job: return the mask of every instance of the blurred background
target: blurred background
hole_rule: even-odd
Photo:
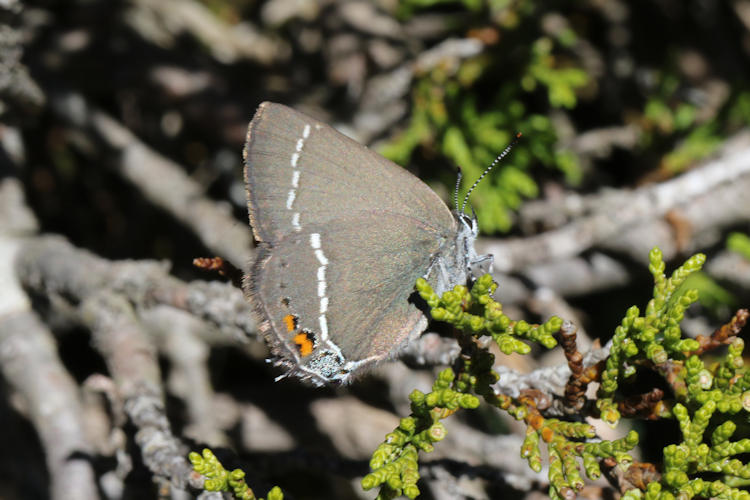
[[[290,498],[375,498],[358,487],[373,449],[408,411],[408,395],[414,388],[428,390],[435,370],[420,357],[385,365],[349,388],[312,389],[292,380],[273,382],[279,371],[263,361],[267,352],[240,292],[221,276],[194,268],[193,258],[220,256],[241,268],[253,257],[240,158],[247,125],[260,101],[285,103],[331,124],[418,175],[449,203],[459,165],[464,173],[462,194],[520,130],[524,137],[471,195],[483,235],[479,249],[495,254],[498,297],[511,317],[537,322],[556,315],[577,323],[581,351],[606,343],[628,307],[651,298],[648,251],[657,244],[673,265],[699,250],[709,255],[706,270],[690,280],[702,295],[683,326],[688,335],[707,334],[747,303],[750,289],[750,131],[750,1],[604,0],[565,2],[530,0],[80,0],[67,2],[2,0],[0,4],[0,365],[2,369],[0,498],[192,498],[179,490],[188,480],[152,454],[155,437],[177,457],[210,444],[230,467],[243,467],[258,496],[277,483]],[[446,423],[450,437],[423,464],[422,498],[535,498],[547,491],[546,474],[533,474],[518,456],[523,429],[500,413],[481,410]],[[525,373],[565,362],[561,353],[536,350],[530,357],[501,357],[503,365]],[[642,459],[658,458],[677,428],[641,425]],[[616,489],[602,480],[584,490],[590,499],[611,495]],[[151,405],[150,418],[133,401]]]

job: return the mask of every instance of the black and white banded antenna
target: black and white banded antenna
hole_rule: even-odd
[[[454,192],[454,206],[455,210],[458,210],[458,201],[459,189],[462,178],[462,171],[459,165],[457,168],[457,178],[455,187]]]
[[[479,183],[499,161],[503,159],[510,151],[518,141],[522,135],[519,131],[510,143],[495,159],[485,170],[481,175],[474,183],[470,188],[464,198],[460,211],[462,213],[464,213],[466,204],[468,203],[469,196]]]

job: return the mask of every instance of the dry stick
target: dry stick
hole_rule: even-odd
[[[407,100],[413,86],[414,78],[427,73],[439,65],[443,71],[457,71],[463,61],[481,53],[485,46],[478,40],[473,38],[449,38],[432,47],[420,52],[416,56],[401,63],[394,69],[371,77],[367,82],[358,105],[360,110],[354,115],[352,126],[356,130],[355,137],[361,142],[368,142],[382,135],[404,118],[409,108]]]
[[[23,42],[26,35],[22,29],[14,29],[23,25],[20,14],[23,9],[21,2],[8,1],[0,3],[0,14],[3,18],[3,28],[0,32],[0,84],[0,104],[3,109],[3,118],[7,119],[9,111],[24,115],[38,112],[45,105],[45,96],[36,82],[30,75],[26,66],[21,62],[23,55]]]
[[[654,388],[645,393],[624,398],[618,402],[618,410],[623,417],[632,417],[640,415],[641,417],[654,420],[666,417],[664,409],[659,410],[657,406],[664,398],[664,391],[658,388]]]
[[[551,395],[561,395],[572,374],[568,364],[564,363],[556,366],[540,368],[527,374],[523,374],[503,366],[495,366],[494,370],[500,375],[499,381],[492,386],[495,393],[509,395],[516,398],[523,390],[535,389]],[[582,365],[584,371],[608,356],[611,344],[610,340],[604,347],[590,350],[584,355]],[[553,406],[544,412],[546,416],[561,416],[567,414],[562,409],[557,407],[554,401]]]
[[[129,417],[135,421],[146,417],[132,413],[128,408],[145,406],[154,419],[163,409],[159,403],[162,397],[157,365],[152,363],[155,350],[150,342],[161,345],[173,364],[173,375],[180,375],[190,388],[184,395],[189,411],[189,425],[199,432],[201,441],[221,444],[226,438],[220,433],[211,405],[213,394],[205,361],[208,355],[206,344],[226,343],[234,345],[256,333],[251,311],[240,290],[227,284],[196,282],[187,285],[168,275],[165,266],[152,262],[108,261],[76,248],[57,237],[41,237],[29,241],[20,251],[16,264],[16,273],[23,277],[26,287],[49,298],[52,305],[79,312],[79,318],[103,339],[97,343],[109,365]],[[158,455],[149,466],[156,473],[166,474],[171,470]],[[155,426],[156,438],[163,439],[168,428],[159,427],[165,422],[143,424]],[[170,444],[160,455],[174,450]],[[138,347],[129,347],[130,342],[136,343]],[[147,439],[140,444],[150,445]],[[112,347],[112,342],[123,343]]]
[[[53,306],[78,309],[81,320],[91,329],[96,346],[103,354],[124,403],[125,412],[138,429],[136,439],[148,467],[163,481],[169,480],[178,487],[184,487],[186,482],[195,480],[185,459],[185,450],[171,433],[164,412],[163,396],[155,350],[144,327],[157,323],[154,315],[160,303],[184,309],[192,314],[191,321],[197,321],[196,317],[216,322],[215,326],[226,331],[225,342],[235,341],[241,335],[254,332],[255,328],[250,309],[240,291],[226,284],[197,282],[187,285],[168,275],[165,266],[152,262],[108,261],[76,248],[58,237],[42,237],[32,239],[22,246],[16,264],[16,274],[23,277],[28,288],[49,298]],[[192,387],[204,386],[209,389],[201,393],[208,403],[211,399],[209,380],[198,380],[201,374],[208,376],[204,369],[190,373]],[[214,343],[222,336],[205,325],[192,330],[197,334],[201,333]],[[192,416],[199,418],[204,411],[190,404]],[[202,359],[199,351],[192,359]],[[30,364],[30,370],[37,371],[36,365]],[[166,338],[165,343],[175,343]]]
[[[190,481],[193,486],[200,487],[199,476],[194,473],[186,458],[188,449],[173,435],[167,418],[156,351],[138,320],[130,302],[124,296],[108,291],[102,291],[87,298],[81,305],[81,317],[91,330],[95,347],[102,353],[119,393],[123,399],[125,412],[136,427],[135,440],[140,449],[143,461],[164,487],[167,481],[179,489],[184,490]]]
[[[37,230],[38,222],[26,205],[20,181],[9,177],[0,181],[0,370],[10,389],[23,399],[29,418],[39,437],[43,448],[50,480],[49,497],[55,500],[93,500],[99,498],[95,477],[90,460],[91,447],[87,439],[83,412],[78,388],[61,361],[53,335],[31,309],[31,304],[14,271],[14,260],[22,251],[25,240]]]
[[[549,289],[562,299],[579,295],[583,295],[627,285],[634,277],[624,264],[605,254],[598,252],[593,252],[585,257],[578,257],[552,262],[540,263],[522,273],[527,280],[522,280],[513,275],[494,272],[493,277],[500,285],[493,297],[505,306],[528,302],[538,290]],[[561,315],[568,318],[565,314]]]
[[[722,242],[726,230],[737,225],[746,223],[750,216],[750,198],[746,195],[750,188],[750,168],[747,172],[709,190],[662,214],[658,214],[635,224],[621,233],[615,234],[600,243],[602,248],[627,254],[634,259],[646,263],[648,253],[655,245],[660,247],[666,260],[681,254],[690,254]],[[744,161],[750,166],[750,148],[743,159],[738,156],[734,158],[738,163]]]
[[[169,306],[159,305],[152,308],[139,310],[139,317],[148,330],[151,336],[155,338],[158,348],[170,361],[170,369],[168,387],[170,392],[183,400],[187,410],[189,424],[184,430],[185,435],[199,442],[204,442],[211,446],[228,446],[227,437],[219,430],[218,418],[214,404],[215,397],[208,370],[209,345],[200,339],[201,334],[205,327],[204,323],[185,311],[181,311]]]
[[[598,210],[603,201],[612,195],[612,190],[602,193],[590,195],[582,195],[576,192],[572,192],[550,199],[531,200],[526,202],[519,208],[518,223],[524,233],[531,233],[535,226],[542,226],[547,230],[559,227],[570,220]],[[633,124],[628,125],[600,128],[583,132],[571,139],[570,147],[576,154],[585,158],[610,158],[613,148],[619,148],[630,150],[636,146],[639,136],[639,128]]]
[[[89,108],[82,96],[71,94],[53,98],[53,109],[71,125],[92,136],[95,143],[102,143],[112,151],[113,165],[115,172],[134,185],[155,205],[163,209],[192,230],[210,251],[229,260],[237,267],[242,267],[252,259],[252,235],[247,221],[239,221],[232,216],[230,209],[204,196],[204,188],[187,176],[183,168],[147,146],[121,124],[101,111]]]
[[[706,352],[731,343],[741,332],[750,318],[750,311],[747,309],[738,309],[731,320],[718,328],[710,336],[698,335],[696,339],[701,347],[692,353],[699,356]]]
[[[213,325],[225,331],[224,342],[231,342],[256,330],[250,309],[239,290],[229,285],[217,283],[195,283],[187,285],[168,275],[164,266],[153,262],[111,262],[75,248],[60,238],[42,237],[30,241],[23,246],[16,263],[16,274],[24,278],[26,287],[49,298],[52,304],[77,310],[81,321],[91,329],[95,343],[103,355],[115,382],[126,413],[138,429],[136,438],[147,466],[162,480],[170,480],[176,487],[183,488],[186,482],[195,479],[186,460],[186,451],[171,433],[166,418],[156,352],[136,311],[147,311],[160,303],[185,309],[196,317],[225,323]],[[191,373],[192,383],[208,389],[201,393],[209,403],[212,399],[207,371],[198,369]],[[223,336],[205,324],[192,330],[216,341]],[[211,422],[190,422],[194,425],[204,424],[215,429]],[[191,416],[199,417],[206,412],[196,410]],[[143,312],[147,319],[154,320],[153,316]],[[202,375],[206,380],[195,380]]]
[[[93,500],[99,498],[95,479],[90,460],[91,447],[86,439],[78,388],[59,358],[55,341],[52,334],[32,311],[24,311],[0,316],[0,368],[5,379],[14,390],[22,395],[28,407],[29,417],[41,440],[50,477],[50,498],[57,500]]]
[[[558,229],[532,237],[511,239],[493,243],[483,242],[479,251],[495,254],[495,268],[500,271],[516,270],[520,271],[544,261],[570,258],[596,245],[605,245],[610,248],[615,247],[633,254],[643,261],[646,257],[642,247],[660,244],[666,257],[671,257],[677,250],[670,228],[662,222],[660,228],[668,231],[657,231],[649,224],[663,217],[671,210],[679,209],[681,214],[696,233],[714,231],[750,217],[750,203],[745,195],[750,185],[750,149],[747,145],[747,133],[730,142],[722,157],[669,181],[643,187],[629,193],[618,191],[599,212]]]
[[[188,482],[196,486],[201,485],[186,459],[186,450],[172,434],[166,416],[156,351],[137,317],[133,303],[146,308],[160,276],[174,289],[176,280],[168,277],[160,265],[127,262],[111,264],[86,252],[74,249],[58,238],[40,238],[27,244],[18,257],[17,274],[25,278],[27,286],[50,297],[53,304],[69,300],[71,306],[78,306],[80,320],[91,329],[96,347],[101,351],[124,404],[124,410],[137,429],[136,437],[144,462],[160,481],[168,481],[183,490]],[[76,401],[77,394],[72,395],[63,391],[45,391],[45,398],[63,393],[66,401]],[[34,372],[53,363],[37,361],[26,365]],[[37,425],[42,435],[47,428],[55,434],[59,431],[42,423]],[[19,330],[28,338],[27,328]],[[45,443],[45,449],[49,452],[51,444]],[[54,385],[47,382],[46,389]],[[46,352],[41,347],[37,352]]]
[[[234,218],[228,208],[221,210],[220,205],[204,196],[204,189],[187,176],[181,167],[156,152],[137,139],[130,131],[103,112],[94,111],[91,117],[91,128],[110,146],[119,150],[120,155],[117,170],[123,177],[135,185],[156,205],[162,207],[187,226],[191,228],[207,247],[218,254],[227,258],[240,268],[251,259],[252,236],[247,224]]]
[[[134,359],[139,357],[149,359],[152,355],[151,348],[141,340],[129,340],[129,335],[144,336],[129,303],[137,304],[139,309],[161,303],[181,307],[201,317],[211,316],[218,322],[225,321],[224,328],[236,328],[235,322],[238,318],[251,317],[249,309],[237,311],[233,306],[221,311],[202,301],[217,298],[222,290],[235,292],[238,303],[246,307],[240,291],[228,286],[217,286],[215,293],[195,283],[186,285],[168,276],[163,266],[149,262],[111,262],[74,247],[59,238],[48,237],[36,239],[25,245],[18,263],[18,271],[30,288],[51,297],[66,297],[74,302],[83,301],[89,324],[93,330],[97,330],[96,338],[102,337],[102,348],[110,363],[137,363],[138,367],[125,365],[119,369],[120,376],[133,396],[130,411],[145,403],[147,414],[158,415],[158,399],[154,393],[156,387],[145,382],[153,379],[156,368],[148,366],[147,361]],[[535,384],[548,377],[548,369],[541,373],[525,375],[504,373],[501,383],[507,381],[516,387],[529,383]],[[168,453],[174,446],[163,445],[167,448],[151,458],[159,470],[175,466],[174,462],[159,460],[158,457],[173,457]],[[157,420],[153,423],[146,422],[147,432],[164,438],[164,431]],[[568,372],[557,377],[561,388],[569,374],[567,366],[557,368]],[[192,301],[192,288],[198,288],[201,299]],[[217,302],[225,306],[231,296],[225,293]],[[120,340],[107,338],[104,330],[111,330],[109,335],[116,335]],[[115,356],[125,352],[135,353],[130,356]],[[139,422],[146,418],[138,414]],[[120,294],[129,297],[126,302]],[[151,372],[150,378],[142,375]],[[127,382],[132,375],[134,381]]]
[[[16,263],[16,274],[21,277],[25,286],[37,293],[55,299],[60,298],[66,301],[80,302],[90,295],[103,290],[112,290],[122,294],[138,307],[148,307],[163,304],[187,311],[207,323],[202,339],[211,344],[235,344],[249,338],[256,338],[257,333],[252,311],[241,291],[226,283],[197,281],[187,284],[169,275],[165,265],[151,261],[111,261],[96,256],[87,251],[76,248],[60,237],[39,237],[28,241],[19,253]]]
[[[244,60],[266,65],[283,62],[290,57],[291,51],[287,42],[280,38],[266,35],[247,21],[232,26],[222,21],[202,3],[192,0],[136,0],[131,3],[126,19],[133,28],[145,38],[160,47],[177,45],[181,36],[187,33],[199,40],[220,63],[231,64]]]
[[[745,221],[750,215],[746,193],[750,190],[750,175],[744,175],[735,182],[726,184],[693,200],[679,210],[674,210],[669,213],[678,214],[691,233],[689,241],[678,244],[675,225],[666,218],[656,217],[642,222],[605,241],[599,242],[599,247],[631,256],[634,260],[643,261],[654,246],[659,246],[667,258],[674,257],[677,252],[688,253],[718,243],[723,236],[723,229]],[[522,271],[524,276],[540,287],[548,287],[565,297],[586,294],[627,284],[632,278],[624,264],[603,253],[596,252],[586,257],[581,256],[548,262],[540,261]],[[705,269],[714,277],[734,282],[739,286],[747,286],[750,282],[750,266],[738,255],[724,253],[710,259]],[[529,294],[523,290],[517,290],[502,301],[510,303],[522,300]],[[496,272],[496,279],[502,284],[504,279]],[[505,293],[501,286],[499,294]]]
[[[714,278],[730,283],[739,288],[750,289],[750,261],[738,253],[730,251],[723,251],[712,257],[708,261],[705,267],[706,272]]]

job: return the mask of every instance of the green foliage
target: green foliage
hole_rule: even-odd
[[[750,118],[750,92],[742,91],[729,98],[724,106],[712,115],[701,116],[699,107],[687,100],[687,93],[681,92],[681,77],[669,70],[651,74],[655,81],[653,94],[647,99],[643,110],[641,141],[644,145],[666,150],[659,165],[663,175],[674,175],[691,167],[698,161],[714,153],[723,142],[728,132],[745,126]]]
[[[410,396],[412,412],[410,416],[402,419],[399,425],[374,452],[370,461],[371,472],[362,479],[362,487],[366,490],[381,486],[379,498],[393,498],[402,495],[412,499],[420,495],[416,484],[419,478],[418,469],[418,451],[431,452],[434,448],[433,444],[445,438],[446,431],[440,420],[452,414],[460,408],[472,409],[480,405],[477,396],[456,391],[451,387],[455,379],[454,371],[447,369],[440,373],[431,393],[425,394],[416,390]]]
[[[667,278],[661,252],[656,247],[649,253],[649,267],[654,279],[653,295],[642,316],[638,307],[632,306],[615,332],[608,358],[597,368],[579,376],[601,382],[597,401],[589,409],[614,426],[620,420],[622,408],[634,416],[632,404],[623,399],[618,389],[641,369],[656,370],[671,387],[674,401],[658,400],[650,409],[650,418],[674,418],[682,434],[681,442],[665,446],[662,475],[645,476],[639,487],[624,492],[624,498],[663,500],[702,497],[750,500],[750,493],[740,488],[750,484],[750,464],[746,464],[745,454],[750,453],[750,438],[732,439],[740,426],[746,431],[750,400],[750,374],[743,362],[744,341],[736,336],[748,313],[738,313],[737,318],[709,338],[684,339],[679,325],[687,308],[698,299],[698,291],[688,286],[699,274],[706,257],[701,254],[693,255]],[[541,472],[546,457],[551,499],[574,498],[585,484],[579,465],[590,480],[602,475],[601,463],[626,471],[636,466],[629,452],[639,443],[638,433],[630,431],[624,438],[612,441],[598,441],[593,427],[584,422],[545,417],[533,391],[523,391],[515,398],[496,391],[497,373],[493,370],[494,355],[469,340],[473,337],[491,337],[503,353],[529,353],[528,340],[551,348],[558,344],[554,336],[561,329],[562,321],[555,317],[540,326],[510,319],[491,297],[497,286],[488,275],[478,279],[471,290],[458,286],[438,297],[425,280],[419,279],[415,288],[430,307],[433,319],[447,322],[463,332],[462,355],[453,368],[443,371],[428,395],[415,391],[412,395],[412,412],[372,455],[371,473],[361,482],[366,489],[380,487],[380,498],[392,498],[401,494],[413,499],[420,493],[417,487],[419,451],[430,452],[446,432],[440,421],[463,408],[477,408],[480,396],[485,402],[526,424],[526,435],[520,451],[532,470]],[[725,356],[707,366],[699,355],[721,345],[728,345]],[[571,355],[569,342],[562,345]]]
[[[580,444],[579,439],[590,439],[595,437],[595,433],[592,427],[587,424],[575,424],[554,419],[548,419],[548,428],[553,429],[552,438],[547,444],[550,467],[549,475],[550,483],[549,495],[551,499],[575,498],[574,494],[583,488],[584,483],[578,470],[577,457],[582,459],[586,475],[591,479],[597,479],[601,474],[599,460],[605,458],[613,458],[619,466],[624,467],[632,462],[632,457],[626,452],[634,448],[638,443],[638,435],[635,431],[631,431],[623,438],[612,441],[591,442]],[[570,432],[575,425],[585,429],[577,435]],[[536,453],[539,454],[538,440],[535,441]],[[531,468],[537,471],[541,470],[541,462],[538,469]]]
[[[539,35],[517,61],[510,61],[490,47],[477,56],[460,62],[457,68],[439,65],[419,78],[413,88],[411,117],[407,129],[381,150],[382,154],[400,164],[408,164],[414,151],[419,146],[437,150],[463,171],[466,181],[461,191],[462,198],[471,184],[508,144],[519,130],[525,135],[509,157],[495,168],[495,172],[478,186],[472,197],[472,206],[476,209],[481,230],[489,233],[511,229],[511,211],[517,209],[524,199],[538,196],[538,186],[529,173],[530,167],[540,164],[560,171],[571,185],[580,182],[582,173],[576,154],[556,147],[558,138],[552,121],[546,112],[530,112],[524,103],[536,91],[544,92],[549,108],[573,108],[577,103],[576,91],[590,81],[585,71],[559,55],[576,41],[576,34],[568,28],[555,37]],[[516,29],[516,23],[508,20],[507,2],[464,1],[451,3],[473,12],[489,10],[492,18],[508,30]],[[401,15],[443,2],[439,0],[414,0],[400,3]],[[514,11],[531,17],[534,11],[533,2],[527,2],[528,11],[519,8]],[[492,89],[493,98],[480,98],[479,86]]]
[[[526,73],[521,80],[522,87],[528,92],[534,91],[538,85],[546,88],[550,105],[556,108],[574,108],[577,102],[575,90],[588,83],[588,77],[585,72],[578,68],[572,67],[564,68],[556,67],[553,51],[554,47],[554,41],[547,37],[541,37],[533,44],[531,52],[532,56]],[[572,32],[568,32],[568,38],[575,36]],[[572,44],[572,40],[567,40],[567,44]]]
[[[675,401],[661,415],[676,418],[682,435],[682,442],[664,447],[664,462],[661,480],[649,482],[646,491],[630,490],[624,497],[630,499],[663,499],[705,497],[725,499],[750,499],[750,493],[735,487],[746,483],[750,476],[750,468],[736,456],[750,452],[750,439],[729,440],[737,429],[737,423],[745,424],[750,406],[750,374],[745,367],[743,357],[744,341],[739,337],[730,337],[726,355],[718,362],[707,366],[698,354],[702,345],[694,339],[681,339],[679,324],[686,308],[697,299],[697,292],[684,286],[689,278],[698,272],[706,258],[700,254],[691,257],[667,279],[663,273],[664,265],[660,251],[654,249],[650,254],[650,269],[655,279],[654,297],[647,306],[645,316],[640,317],[636,306],[632,307],[615,333],[597,403],[603,419],[613,423],[620,419],[613,396],[618,385],[634,374],[637,366],[651,366],[664,375],[674,394]],[[721,478],[711,481],[704,478],[706,473],[719,474]]]
[[[661,251],[655,247],[649,254],[649,269],[654,278],[655,284],[652,298],[647,305],[644,317],[640,315],[640,310],[636,305],[629,308],[621,323],[615,331],[605,369],[601,377],[601,385],[597,406],[601,413],[601,418],[614,426],[621,416],[612,399],[621,382],[633,376],[636,372],[637,363],[647,360],[655,364],[663,364],[672,359],[684,359],[684,353],[698,349],[698,343],[692,339],[683,339],[679,324],[683,318],[685,309],[699,298],[695,289],[684,290],[680,288],[689,275],[699,270],[705,261],[705,256],[701,254],[694,255],[674,272],[668,280],[664,274],[665,265],[663,261]]]
[[[728,236],[727,241],[727,248],[732,251],[737,253],[744,257],[746,260],[750,260],[750,237],[746,234],[737,232],[733,232]]]
[[[468,350],[456,366],[457,371],[447,369],[440,373],[431,393],[425,395],[417,390],[411,395],[412,411],[375,451],[370,464],[372,472],[363,479],[362,484],[365,489],[380,487],[379,498],[384,499],[402,495],[415,499],[418,494],[418,451],[431,452],[435,444],[445,436],[445,429],[439,421],[462,409],[477,408],[480,395],[487,404],[502,410],[528,426],[521,452],[533,470],[541,471],[543,461],[540,443],[544,442],[549,464],[550,494],[552,498],[568,498],[582,489],[584,484],[579,472],[579,460],[583,462],[585,474],[592,480],[601,474],[597,461],[606,458],[623,467],[633,460],[626,452],[637,444],[638,436],[634,431],[622,439],[613,441],[585,442],[596,436],[593,427],[586,423],[566,421],[542,416],[533,397],[523,394],[516,398],[498,393],[493,387],[499,376],[493,371],[494,357],[487,349],[478,347]],[[424,279],[417,280],[417,291],[430,307],[433,318],[450,324],[463,331],[467,338],[490,336],[503,352],[529,353],[529,347],[524,341],[533,341],[551,349],[558,344],[553,336],[561,327],[563,321],[555,317],[540,325],[531,325],[523,321],[514,321],[502,312],[502,306],[490,297],[497,287],[489,274],[477,280],[471,290],[459,285],[439,297]]]
[[[623,499],[665,500],[704,497],[750,500],[750,494],[741,488],[750,484],[750,465],[745,462],[750,449],[750,438],[744,438],[750,410],[750,373],[743,361],[744,340],[736,336],[749,314],[740,310],[733,321],[715,332],[711,338],[683,339],[680,327],[686,308],[698,300],[698,292],[688,285],[699,273],[706,258],[701,254],[692,256],[667,277],[661,251],[656,247],[649,253],[649,269],[654,279],[653,298],[647,303],[643,316],[637,306],[630,307],[614,334],[608,357],[600,364],[584,370],[569,329],[563,330],[563,321],[555,316],[539,326],[511,319],[491,296],[498,288],[489,274],[479,278],[471,289],[459,285],[439,297],[424,279],[417,280],[415,287],[430,308],[433,319],[452,324],[460,333],[461,355],[454,366],[441,371],[428,394],[415,390],[410,395],[411,411],[374,451],[370,461],[371,472],[360,481],[365,490],[379,488],[377,499],[416,498],[421,494],[418,485],[420,452],[430,453],[447,434],[442,420],[460,411],[479,408],[480,404],[503,411],[527,427],[519,453],[537,473],[548,463],[549,495],[553,500],[574,498],[585,487],[584,476],[593,481],[603,475],[602,465],[625,472],[648,464],[634,464],[630,451],[638,445],[639,435],[632,430],[623,438],[610,441],[598,440],[594,427],[578,418],[544,416],[549,405],[541,391],[525,390],[513,397],[498,391],[494,355],[480,342],[473,342],[480,337],[491,338],[502,353],[530,353],[529,341],[550,348],[557,346],[559,336],[571,367],[578,366],[578,383],[600,382],[598,399],[582,406],[583,415],[598,416],[613,426],[621,420],[621,410],[633,415],[633,404],[624,399],[618,390],[643,368],[660,373],[670,387],[670,400],[656,400],[648,418],[674,418],[681,432],[681,441],[664,447],[661,474],[645,475],[636,487],[623,492]],[[255,499],[240,470],[226,471],[209,449],[189,455],[195,471],[205,476],[204,488],[208,491],[232,491],[237,498]],[[727,354],[707,365],[700,355],[725,344]],[[281,490],[277,486],[268,493],[268,500],[282,500]],[[566,398],[576,376],[572,376],[566,389]]]
[[[497,289],[497,284],[493,282],[490,275],[486,275],[477,280],[471,290],[464,286],[458,286],[438,297],[424,278],[417,280],[416,287],[420,295],[430,307],[433,319],[446,322],[468,333],[476,335],[490,335],[504,354],[513,353],[526,354],[530,352],[530,347],[519,339],[526,339],[536,342],[548,348],[553,348],[558,344],[552,335],[559,330],[562,320],[555,316],[542,325],[533,326],[523,321],[515,322],[503,313],[501,304],[491,299],[491,294]],[[473,304],[475,307],[466,307],[465,304]]]
[[[461,167],[466,180],[475,180],[514,137],[516,130],[525,130],[527,134],[504,162],[496,166],[497,171],[480,183],[472,196],[472,206],[477,210],[480,227],[487,232],[510,229],[511,221],[509,210],[519,207],[523,199],[538,196],[538,187],[527,171],[533,161],[549,164],[559,161],[571,173],[571,178],[577,178],[575,166],[571,156],[552,154],[550,146],[556,140],[550,119],[540,115],[523,116],[526,110],[519,100],[513,99],[511,103],[488,107],[488,111],[478,111],[474,97],[465,93],[457,82],[451,81],[440,87],[439,79],[434,74],[417,82],[414,92],[418,94],[408,127],[395,141],[381,150],[383,155],[401,164],[408,163],[414,149],[421,144],[438,143],[442,152],[452,163]],[[459,196],[464,197],[471,182],[464,182]],[[506,85],[507,90],[513,90],[511,85]]]
[[[732,391],[737,398],[725,398],[718,389],[711,389],[707,380],[704,386],[700,384],[692,386],[693,403],[686,406],[677,402],[672,411],[679,424],[683,439],[681,443],[667,446],[664,450],[664,470],[661,482],[654,481],[649,484],[645,493],[636,489],[628,491],[624,498],[637,499],[670,500],[676,498],[710,497],[720,499],[750,499],[750,493],[732,485],[745,485],[750,477],[750,466],[733,457],[750,452],[750,439],[730,441],[738,426],[734,422],[723,417],[720,424],[714,427],[709,438],[705,436],[712,418],[716,412],[732,415],[750,410],[750,391],[738,395],[739,388]],[[691,360],[693,376],[703,373],[701,361],[695,355]],[[721,474],[721,479],[710,481],[696,476],[702,473]],[[694,397],[700,394],[708,397]],[[747,384],[742,384],[746,390]]]
[[[398,3],[398,15],[401,19],[405,19],[411,16],[416,11],[445,4],[452,4],[456,6],[460,6],[469,11],[476,13],[487,7],[491,8],[495,12],[505,9],[511,4],[511,0],[414,0],[403,0]]]
[[[654,93],[648,98],[645,104],[643,113],[647,129],[656,130],[664,134],[668,134],[689,129],[695,122],[697,111],[694,105],[673,99],[680,86],[680,78],[671,73],[657,74],[652,75],[656,81]]]
[[[678,173],[693,165],[699,159],[704,158],[711,154],[722,144],[724,139],[715,131],[715,123],[710,123],[692,129],[684,139],[671,151],[664,156],[662,160],[662,167],[671,173]]]
[[[245,474],[241,469],[236,469],[228,472],[214,454],[210,450],[205,448],[200,455],[196,452],[191,452],[188,457],[195,471],[206,478],[203,486],[206,491],[222,491],[226,492],[231,491],[236,499],[245,500],[254,500],[257,498],[252,491],[247,485],[244,480]],[[280,488],[277,486],[270,490],[267,496],[267,500],[283,500],[283,494]]]
[[[698,356],[692,355],[685,363],[687,393],[682,403],[676,403],[672,411],[679,424],[683,439],[681,443],[667,446],[664,450],[664,471],[662,487],[688,498],[695,496],[709,496],[719,498],[750,498],[748,492],[735,489],[730,486],[733,482],[750,479],[750,465],[744,464],[735,456],[750,452],[750,439],[730,440],[737,428],[737,423],[727,418],[742,413],[741,423],[747,420],[746,414],[750,409],[750,373],[746,370],[742,356],[744,342],[739,338],[734,338],[724,360],[709,369]],[[706,481],[694,476],[705,472],[718,473],[724,477],[722,481]],[[709,423],[716,413],[723,414],[714,419],[714,425],[708,436]]]
[[[748,122],[750,122],[750,91],[744,90],[738,93],[727,108],[728,108],[727,118],[728,126],[732,128],[738,128],[745,127]]]
[[[455,60],[448,56],[446,62],[419,76],[412,90],[411,118],[406,129],[380,152],[400,164],[407,164],[418,147],[443,155],[453,164],[462,167],[468,187],[519,130],[525,137],[509,157],[477,188],[472,199],[482,231],[488,233],[509,231],[513,223],[512,213],[524,200],[538,196],[539,187],[530,170],[540,164],[562,173],[568,183],[574,185],[581,183],[583,168],[577,154],[560,144],[557,125],[561,116],[575,125],[577,115],[561,111],[576,111],[581,97],[603,98],[601,90],[609,84],[587,73],[586,43],[597,45],[586,28],[573,22],[578,32],[564,22],[550,30],[543,20],[560,16],[571,22],[577,14],[534,0],[407,0],[398,3],[397,14],[404,21],[416,12],[431,9],[456,11],[455,20],[446,21],[446,28],[462,38],[472,38],[472,32],[492,33],[487,36],[476,35],[484,44],[481,54],[466,60]],[[627,104],[618,112],[638,133],[640,146],[657,159],[649,179],[661,179],[679,174],[716,151],[728,133],[745,126],[750,120],[750,93],[740,81],[733,89],[709,89],[687,82],[682,68],[674,63],[683,49],[667,49],[665,58],[634,82],[642,92],[641,100]],[[720,99],[715,105],[700,96],[705,93]],[[445,175],[443,185],[452,183]]]
[[[698,301],[706,310],[711,312],[715,317],[725,317],[729,312],[729,307],[735,306],[736,300],[733,294],[721,285],[709,275],[701,270],[690,275],[681,286],[678,295],[683,290],[695,289],[698,293]]]

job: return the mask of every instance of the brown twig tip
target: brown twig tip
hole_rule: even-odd
[[[549,408],[552,404],[552,400],[548,394],[538,389],[524,389],[520,391],[519,401],[529,407],[543,411]]]
[[[645,491],[649,483],[660,480],[661,475],[654,464],[649,463],[633,462],[624,474],[622,478],[624,482],[625,490],[621,489],[621,491],[625,491],[634,487],[639,489]]]
[[[219,257],[198,257],[193,259],[193,265],[198,268],[208,271],[217,271],[221,275],[229,278],[236,287],[241,288],[243,273],[237,268],[229,262]]]
[[[604,471],[611,483],[616,484],[618,489],[622,493],[635,488],[645,491],[649,483],[660,480],[661,476],[660,472],[654,464],[646,462],[639,462],[635,461],[626,469],[619,467],[617,461],[612,457],[604,457],[601,462]]]
[[[736,337],[742,330],[745,326],[750,316],[750,311],[747,309],[738,309],[730,321],[717,329],[708,337],[699,334],[696,338],[700,345],[699,349],[691,354],[699,355],[723,345],[730,343],[732,338]]]
[[[739,334],[746,324],[750,313],[747,309],[739,309],[729,323],[725,324],[714,332],[711,336],[723,339],[728,339]]]
[[[657,387],[646,393],[629,397],[623,400],[618,403],[618,409],[623,417],[632,417],[638,415],[647,419],[654,420],[661,417],[660,413],[663,408],[662,402],[665,392]]]
[[[564,400],[565,406],[576,411],[582,409],[585,403],[585,395],[587,387],[591,380],[584,370],[582,353],[577,349],[577,328],[571,321],[564,321],[558,333],[559,339],[568,363],[571,374],[565,387],[564,396]]]
[[[583,357],[577,348],[577,327],[570,321],[564,321],[558,333],[561,345],[570,366],[570,363],[581,364]]]

